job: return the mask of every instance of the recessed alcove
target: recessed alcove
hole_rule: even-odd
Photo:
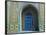
[[[32,5],[28,4],[30,5],[25,6],[23,9],[21,15],[22,13],[22,31],[39,31],[39,29],[38,24],[39,26],[38,21],[38,12],[36,8]]]

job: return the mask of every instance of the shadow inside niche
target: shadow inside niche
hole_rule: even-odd
[[[30,5],[25,6],[22,11],[22,31],[39,31],[38,22],[38,11],[37,10],[34,6],[29,4]]]

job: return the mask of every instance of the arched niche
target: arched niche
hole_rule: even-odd
[[[30,5],[25,6],[23,9],[21,14],[22,14],[21,18],[22,16],[22,31],[39,31],[38,22],[38,12],[36,8],[32,5],[28,4]]]

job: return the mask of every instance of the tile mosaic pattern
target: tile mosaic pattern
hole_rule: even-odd
[[[32,23],[32,18],[30,17],[31,20],[30,20],[31,22],[29,22],[29,19],[27,17],[29,17],[29,16],[25,17],[25,22],[24,21],[23,19],[24,19],[24,16],[22,16],[22,9],[23,9],[23,6],[30,4],[34,5],[38,9],[39,31],[44,31],[44,26],[46,25],[44,24],[44,4],[41,5],[41,4],[38,4],[37,3],[35,4],[35,3],[21,3],[21,2],[9,2],[7,3],[7,31],[8,33],[16,33],[16,32],[22,32],[22,31],[28,30],[26,28],[30,29],[27,27],[28,25],[31,25],[32,26],[32,24],[29,24]],[[25,30],[24,30],[24,24],[23,23],[27,23],[25,24]],[[39,8],[39,7],[41,7]],[[26,25],[27,24],[27,26]],[[40,9],[40,10],[39,10]],[[23,18],[22,17],[23,17]],[[27,18],[27,19],[26,18]],[[28,22],[29,22],[29,23]]]

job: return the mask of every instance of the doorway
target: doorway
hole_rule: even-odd
[[[38,22],[38,12],[36,8],[32,5],[28,5],[24,7],[22,11],[22,30],[25,31],[39,31]]]

